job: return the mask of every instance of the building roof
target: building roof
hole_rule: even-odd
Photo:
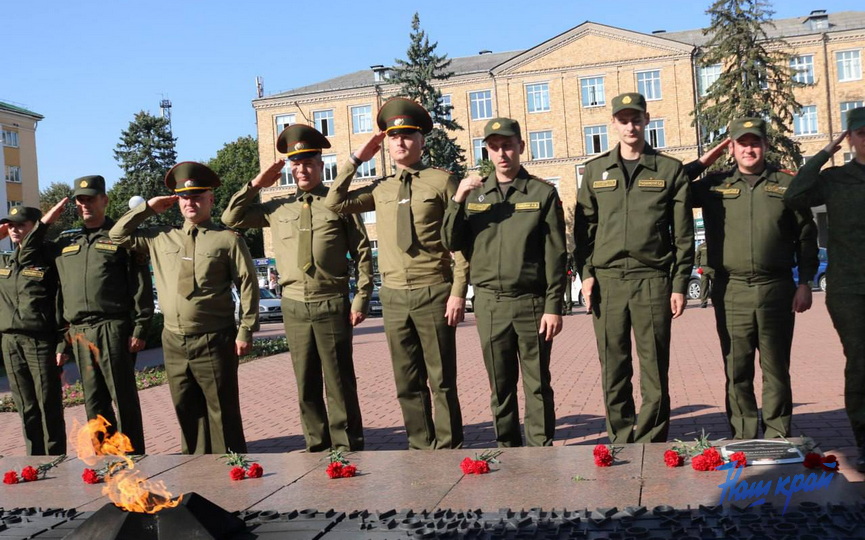
[[[26,109],[4,102],[0,101],[0,111],[5,111],[19,114],[27,116],[37,120],[42,120],[44,116]]]

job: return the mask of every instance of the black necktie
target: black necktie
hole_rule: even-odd
[[[412,175],[404,169],[401,173],[401,182],[398,194],[397,223],[397,244],[403,251],[408,252],[412,245],[413,241],[413,221],[411,211],[411,183]]]
[[[302,195],[300,199],[302,203],[299,227],[299,235],[297,259],[298,268],[305,273],[309,271],[312,266],[312,240],[311,195]]]
[[[184,243],[183,250],[181,255],[180,270],[178,278],[178,294],[187,299],[191,298],[195,290],[195,274],[194,270],[195,262],[195,243],[198,232],[197,227],[193,225],[188,232]]]

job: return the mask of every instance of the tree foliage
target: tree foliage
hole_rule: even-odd
[[[215,201],[212,213],[214,221],[219,222],[219,218],[226,207],[231,197],[258,174],[260,169],[258,147],[256,139],[251,136],[239,137],[236,141],[227,143],[217,153],[215,157],[209,160],[206,164],[220,177],[221,185],[214,190]],[[262,229],[242,229],[243,235],[249,246],[253,257],[264,257]]]
[[[55,238],[64,231],[73,228],[80,227],[83,223],[78,215],[73,202],[73,189],[69,184],[58,182],[54,182],[47,188],[40,192],[40,209],[44,214],[64,198],[68,197],[69,201],[57,221],[52,224],[48,231],[47,236],[49,240]]]
[[[702,31],[710,37],[698,59],[698,67],[721,65],[721,76],[705,92],[698,102],[695,112],[703,143],[711,146],[727,136],[725,129],[731,120],[743,117],[760,117],[766,119],[769,142],[768,161],[795,167],[802,161],[798,143],[791,138],[793,115],[801,106],[795,99],[793,89],[801,84],[793,81],[794,72],[790,67],[789,47],[782,39],[768,37],[767,29],[775,27],[770,17],[774,14],[767,0],[715,0],[707,11],[711,18],[710,26]]]
[[[419,14],[415,13],[412,20],[411,42],[406,54],[406,60],[396,59],[392,71],[391,82],[400,86],[398,95],[415,100],[429,112],[435,125],[433,131],[425,137],[423,161],[428,165],[447,169],[460,178],[466,173],[464,151],[447,132],[464,129],[451,116],[451,105],[442,103],[442,92],[434,86],[435,82],[448,80],[453,74],[449,69],[451,62],[446,55],[435,54],[437,42],[430,44],[429,39],[420,26]]]
[[[165,174],[176,162],[175,139],[172,135],[168,119],[154,116],[145,111],[138,112],[126,130],[122,131],[120,140],[114,151],[114,156],[125,175],[108,191],[110,200],[107,213],[111,217],[116,219],[128,211],[128,201],[132,196],[139,195],[147,199],[169,193],[163,182]],[[181,220],[179,211],[176,205],[164,213],[152,218],[154,223],[177,224]]]

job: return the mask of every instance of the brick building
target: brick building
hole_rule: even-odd
[[[43,116],[23,108],[0,101],[0,153],[0,166],[5,178],[5,189],[0,191],[0,210],[5,216],[13,206],[39,206],[39,191],[35,133],[37,124]],[[0,242],[0,249],[11,249],[8,239]]]

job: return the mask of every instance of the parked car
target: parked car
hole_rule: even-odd
[[[466,298],[465,309],[468,313],[473,311],[474,293],[473,285],[469,284],[467,289]]]
[[[701,275],[697,271],[697,267],[692,267],[692,271],[688,282],[687,291],[686,295],[687,299],[700,299],[701,295]]]
[[[369,316],[382,316],[382,306],[379,295],[379,290],[376,286],[373,290],[370,297],[369,308]]]
[[[825,292],[826,290],[826,271],[828,264],[828,260],[826,248],[820,247],[818,253],[818,260],[819,262],[817,271],[811,281],[814,283],[815,287]],[[798,266],[793,268],[792,273],[794,282],[798,283],[799,279],[798,270]]]
[[[259,321],[263,322],[282,321],[283,317],[281,309],[281,300],[267,288],[260,287],[259,316]],[[238,323],[240,319],[240,306],[238,294],[235,288],[232,286],[232,294],[235,305],[235,319]]]

